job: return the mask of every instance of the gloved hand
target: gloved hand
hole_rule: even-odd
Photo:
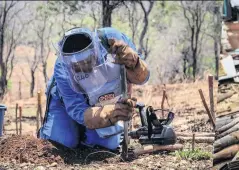
[[[109,39],[108,42],[108,43],[110,46],[109,52],[115,54],[116,54],[115,61],[114,63],[119,64],[124,64],[126,67],[127,75],[127,79],[131,81],[129,82],[136,84],[140,84],[146,81],[146,80],[149,75],[149,71],[145,62],[139,58],[138,54],[130,47],[125,43],[122,41],[117,40],[113,39]]]
[[[125,43],[122,41],[117,40],[113,39],[109,39],[108,42],[109,46],[110,44],[110,48],[109,52],[115,54],[116,54],[115,61],[114,63],[119,64],[123,64],[127,67],[131,69],[134,69],[139,61],[139,57],[137,53],[130,47]]]
[[[114,125],[117,121],[121,120],[125,121],[130,120],[134,112],[134,108],[136,105],[136,101],[138,101],[134,98],[130,99],[126,99],[119,101],[119,103],[114,104],[110,105],[106,105],[102,107],[92,107],[87,109],[84,114],[84,118],[85,126],[89,129],[95,129],[102,128]]]

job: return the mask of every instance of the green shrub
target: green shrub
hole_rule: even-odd
[[[209,152],[203,151],[202,150],[198,148],[193,151],[191,150],[187,150],[175,151],[173,154],[173,155],[178,157],[178,158],[186,160],[190,159],[193,160],[207,160],[211,158],[212,156],[213,155]]]

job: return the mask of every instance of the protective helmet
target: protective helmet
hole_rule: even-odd
[[[90,93],[95,91],[101,88],[107,81],[107,76],[104,75],[107,69],[105,65],[106,61],[100,62],[98,61],[102,59],[102,50],[100,50],[100,42],[96,31],[92,32],[85,28],[74,28],[67,31],[64,35],[64,37],[61,43],[61,48],[60,53],[62,61],[66,70],[69,81],[73,90],[77,92]]]

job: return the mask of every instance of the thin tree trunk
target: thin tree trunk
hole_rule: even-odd
[[[185,79],[187,76],[186,69],[187,71],[187,60],[186,55],[184,55],[183,62],[183,71]]]
[[[43,72],[45,84],[47,84],[48,79],[47,72],[47,62],[44,62],[43,65]]]
[[[34,93],[35,83],[35,71],[31,70],[31,82],[30,95],[32,97],[34,97]]]
[[[1,89],[0,94],[0,99],[3,99],[3,97],[5,93],[6,83],[6,79],[4,71],[5,69],[5,65],[3,60],[3,56],[4,40],[5,25],[7,14],[5,11],[6,7],[6,2],[7,4],[6,0],[4,3],[4,7],[3,11],[4,10],[2,15],[3,15],[1,19],[0,32],[0,65],[1,69],[0,72],[1,70],[0,86]]]
[[[102,26],[105,27],[111,27],[111,20],[112,10],[110,6],[110,0],[106,0],[102,1],[102,18],[103,18],[102,22]]]
[[[139,2],[139,3],[144,13],[144,17],[143,22],[144,24],[143,29],[140,35],[139,41],[140,47],[140,51],[141,49],[144,53],[144,59],[147,59],[149,53],[149,49],[147,49],[147,41],[148,41],[146,38],[146,48],[143,41],[147,32],[148,28],[149,21],[148,18],[151,11],[153,7],[154,3],[154,1],[149,1],[150,4],[149,5],[148,10],[146,10],[144,5],[142,1]]]
[[[195,52],[197,51],[194,51],[193,54],[193,78],[195,82],[196,78],[196,74],[197,64],[197,57]]]
[[[215,61],[215,70],[216,80],[218,77],[219,64],[218,61],[219,63],[218,49],[218,44],[217,39],[214,39],[214,47]]]

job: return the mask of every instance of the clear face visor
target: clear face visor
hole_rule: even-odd
[[[71,68],[72,72],[76,74],[77,73],[88,73],[92,72],[94,67],[96,66],[97,60],[96,55],[94,51],[94,49],[87,49],[82,52],[78,52],[73,54],[65,55],[63,57],[64,62],[68,65],[67,66]]]
[[[106,84],[108,79],[106,75],[107,69],[107,63],[103,62],[99,63],[98,60],[102,55],[99,48],[99,43],[97,35],[92,36],[91,39],[86,35],[87,38],[82,37],[78,36],[78,39],[75,40],[74,38],[70,37],[71,42],[68,41],[65,45],[63,42],[63,46],[62,50],[61,55],[62,60],[66,67],[68,74],[69,81],[73,90],[77,92],[90,93],[94,92],[102,88]],[[77,50],[77,46],[83,48],[81,47],[85,47],[81,50]],[[77,38],[77,35],[71,35]],[[67,41],[67,37],[66,39],[65,43]]]

